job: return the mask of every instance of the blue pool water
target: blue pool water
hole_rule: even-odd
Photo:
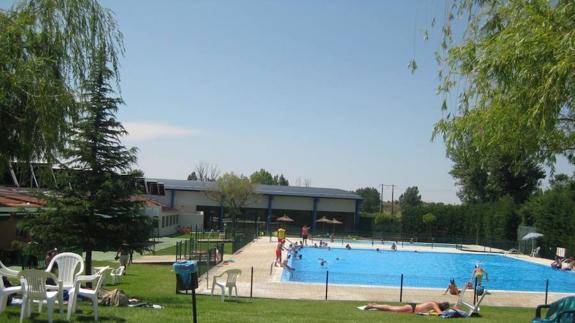
[[[342,246],[349,243],[360,244],[366,244],[382,248],[389,248],[395,242],[399,246],[411,247],[412,246],[438,247],[447,248],[456,248],[456,244],[444,243],[440,243],[418,242],[410,242],[406,241],[402,242],[401,241],[379,240],[361,240],[341,239],[337,239],[334,243],[340,243],[341,241]]]
[[[500,255],[472,253],[459,254],[453,253],[401,251],[380,251],[361,249],[348,250],[339,248],[326,249],[312,248],[305,248],[300,251],[302,259],[290,259],[289,265],[296,269],[291,273],[284,269],[281,281],[292,282],[325,283],[326,271],[329,271],[329,284],[346,284],[388,286],[399,286],[401,274],[404,274],[404,287],[435,288],[446,288],[450,278],[455,278],[457,285],[461,288],[465,282],[469,281],[475,264],[479,262],[488,273],[489,281],[484,283],[487,289],[494,290],[527,291],[545,291],[545,282],[549,279],[549,292],[575,292],[575,273],[554,270],[549,267]],[[319,258],[325,259],[328,263],[322,267]]]

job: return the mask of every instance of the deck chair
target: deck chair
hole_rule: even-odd
[[[461,291],[459,295],[458,300],[454,307],[458,309],[463,313],[465,313],[464,317],[469,317],[475,314],[479,314],[480,309],[480,305],[484,298],[489,292],[483,288],[483,293],[479,297],[473,305],[473,288],[467,288],[470,287],[466,284]],[[471,300],[466,300],[466,291],[469,296],[470,293]]]
[[[532,257],[539,257],[540,247],[539,245],[537,248],[533,249],[530,255]]]
[[[1,278],[3,276],[16,278],[19,272],[11,269],[6,266],[0,261],[0,314],[5,310],[9,297],[14,294],[21,293],[21,286],[11,286],[9,287],[5,286]]]
[[[54,274],[40,270],[32,269],[22,270],[18,275],[22,282],[22,291],[23,295],[20,319],[20,323],[22,323],[25,317],[30,317],[31,313],[31,309],[34,301],[39,301],[39,313],[42,309],[43,302],[47,302],[48,312],[48,319],[50,323],[52,322],[53,310],[56,301],[58,301],[61,319],[64,319],[63,310],[63,285],[61,281],[58,281],[57,291],[49,291],[47,288],[46,281],[49,277],[55,281],[58,279]]]
[[[81,296],[85,298],[89,298],[92,302],[93,311],[95,319],[95,321],[98,321],[98,294],[102,286],[105,279],[105,275],[112,269],[109,267],[105,267],[104,269],[93,275],[78,275],[76,278],[75,287],[70,291],[69,296],[67,318],[68,322],[70,320],[71,316],[75,312],[78,300],[78,296]],[[94,283],[93,289],[82,288],[81,284],[88,282]]]
[[[17,276],[19,272],[11,269],[6,266],[0,261],[0,276],[13,277],[17,277]]]
[[[57,265],[58,273],[58,279],[63,283],[63,289],[69,291],[74,288],[75,277],[80,274],[84,271],[84,262],[82,256],[74,253],[67,252],[56,255],[50,262],[48,266],[45,271],[49,273],[52,271],[55,264]]]
[[[238,297],[237,288],[236,282],[238,277],[242,274],[240,269],[229,269],[219,275],[213,277],[213,282],[211,291],[211,295],[213,296],[215,287],[217,286],[221,288],[221,301],[224,302],[225,294],[225,289],[228,288],[229,297],[232,297],[232,290],[235,288],[236,297]],[[227,275],[225,283],[223,282],[218,282],[217,279],[225,275]]]
[[[570,297],[565,297],[559,300],[554,303],[545,305],[538,305],[535,311],[535,317],[531,323],[551,323],[549,322],[560,323],[575,322],[575,296],[568,296]],[[541,310],[545,308],[548,309],[547,313],[543,319],[541,316]]]
[[[111,270],[109,275],[111,279],[111,284],[114,285],[120,282],[121,280],[121,278],[124,273],[125,267],[123,266],[119,266],[118,268],[114,269]]]
[[[110,266],[106,266],[104,267],[95,267],[93,273],[94,274],[101,274],[102,276],[102,281],[101,286],[102,288],[105,287],[106,283],[110,280],[110,276],[112,269]]]
[[[0,313],[2,313],[6,308],[9,297],[14,294],[21,293],[23,287],[19,286],[11,286],[9,287],[5,286],[3,281],[0,277]]]

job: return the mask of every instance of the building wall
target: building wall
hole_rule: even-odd
[[[274,196],[272,202],[272,209],[299,210],[304,210],[309,211],[313,210],[313,198],[303,197]],[[267,203],[265,207],[267,209]]]
[[[194,231],[197,227],[199,231],[203,229],[204,213],[202,212],[194,212],[196,213],[181,215],[180,218],[180,222],[179,224],[184,227],[189,227],[193,229]]]
[[[177,228],[180,222],[180,215],[176,212],[163,212],[158,219],[158,232],[160,236],[165,236],[172,235],[177,233]]]
[[[318,211],[335,212],[346,212],[355,213],[355,200],[333,199],[321,198],[318,203]]]
[[[219,203],[210,199],[202,192],[192,191],[175,191],[174,203],[173,207],[181,212],[191,212],[193,213],[197,211],[197,206],[214,206],[219,207]],[[314,198],[310,197],[280,196],[273,196],[272,208],[276,209],[299,210],[313,210],[313,202]],[[355,200],[327,198],[320,198],[318,204],[318,211],[345,212],[355,213]],[[259,197],[249,202],[245,208],[258,208],[267,209],[268,203],[268,197],[260,195]],[[170,190],[166,190],[166,196],[148,196],[167,206],[172,207],[171,203],[172,195],[174,191]]]
[[[12,250],[12,241],[17,239],[16,216],[12,215],[8,217],[0,217],[0,250]]]
[[[204,224],[204,216],[199,213],[200,209],[207,207],[220,207],[219,203],[207,197],[204,192],[194,191],[174,191],[167,188],[165,196],[155,196],[151,195],[147,197],[154,199],[167,206],[172,207],[179,213],[179,222],[170,228],[159,228],[162,235],[172,234],[176,232],[177,225],[196,227],[203,228]],[[318,218],[324,215],[331,217],[336,217],[345,223],[340,228],[353,229],[353,224],[356,201],[347,199],[323,198],[319,198],[317,206]],[[272,207],[274,211],[273,215],[276,216],[285,211],[306,211],[305,219],[296,217],[296,222],[310,223],[314,204],[314,197],[282,196],[273,196]],[[244,209],[267,210],[268,206],[268,195],[259,195],[259,197],[249,202]],[[260,218],[267,219],[267,213]],[[171,194],[175,194],[173,200]],[[160,227],[163,223],[159,222]]]

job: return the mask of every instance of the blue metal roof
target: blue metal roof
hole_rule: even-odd
[[[290,186],[266,185],[257,184],[255,187],[255,192],[259,194],[266,195],[291,196],[302,197],[334,198],[335,199],[345,199],[362,200],[361,196],[357,195],[356,193],[339,189],[327,188]],[[200,191],[206,191],[211,189],[215,186],[215,182],[207,182],[183,180],[146,178],[146,181],[156,181],[159,183],[163,183],[166,190]]]

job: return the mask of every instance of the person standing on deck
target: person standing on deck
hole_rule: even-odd
[[[487,271],[482,268],[481,268],[479,263],[477,263],[473,271],[472,278],[473,281],[477,280],[477,286],[481,286],[483,277],[485,275],[486,280],[488,283],[488,275]]]
[[[303,227],[302,225],[301,233],[302,239],[305,245],[307,245],[307,241],[309,233],[309,229],[311,228],[306,225],[304,225]]]
[[[277,234],[278,242],[281,242],[285,241],[286,234],[286,230],[282,227],[284,226],[282,225],[281,224],[277,231]]]

